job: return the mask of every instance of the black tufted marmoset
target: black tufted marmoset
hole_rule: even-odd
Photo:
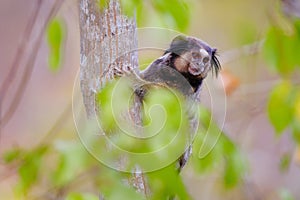
[[[198,103],[203,80],[207,77],[209,71],[214,72],[216,76],[222,67],[216,56],[216,48],[211,48],[208,44],[196,38],[180,35],[173,39],[169,47],[160,58],[157,59],[153,62],[144,70],[140,72],[140,78],[149,83],[153,83],[166,86],[177,89],[187,97]],[[179,164],[178,169],[181,170],[186,163],[192,151],[190,146],[183,155],[179,159]],[[198,122],[198,119],[190,119],[190,129],[196,131]],[[145,89],[141,89],[138,93],[142,98],[145,94]]]
[[[140,77],[144,80],[151,82],[162,83],[166,81],[167,85],[172,86],[178,87],[180,89],[185,89],[178,85],[176,78],[179,78],[179,76],[173,75],[173,76],[168,73],[180,73],[185,79],[189,84],[191,88],[193,93],[197,92],[201,86],[203,81],[206,77],[209,71],[213,70],[215,72],[216,76],[221,68],[221,66],[216,56],[216,49],[211,47],[204,42],[196,38],[180,35],[175,37],[171,43],[169,48],[165,51],[163,56],[159,58],[149,65],[145,70],[141,72]],[[181,90],[183,93],[189,92]]]

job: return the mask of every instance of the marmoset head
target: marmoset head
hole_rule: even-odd
[[[172,66],[178,71],[184,75],[188,79],[199,79],[203,80],[207,75],[210,70],[214,71],[216,75],[217,75],[221,67],[219,62],[216,56],[216,49],[211,47],[204,42],[196,38],[180,35],[175,37],[171,43],[169,49],[165,50],[165,54],[171,53]]]
[[[181,35],[174,38],[171,43],[169,48],[164,52],[164,55],[157,59],[141,73],[142,79],[152,82],[166,83],[167,85],[171,85],[174,87],[181,88],[183,87],[182,76],[187,80],[189,84],[192,88],[194,93],[202,86],[202,82],[211,70],[217,75],[221,68],[220,64],[216,56],[216,49],[211,47],[204,42],[196,38],[184,36]],[[175,71],[180,73],[174,73]],[[179,78],[178,75],[182,75]]]

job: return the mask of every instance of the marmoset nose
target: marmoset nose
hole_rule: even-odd
[[[203,49],[201,49],[200,52],[202,59],[202,61],[204,64],[208,62],[209,60],[209,55],[207,51]]]

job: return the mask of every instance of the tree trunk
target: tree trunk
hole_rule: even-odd
[[[96,3],[96,0],[80,0],[79,4],[80,20],[79,18],[80,32],[80,82],[83,99],[88,119],[92,120],[97,116],[99,111],[96,104],[95,94],[104,87],[106,83],[114,78],[116,71],[123,72],[130,70],[138,70],[137,40],[136,25],[135,19],[131,19],[121,14],[120,3],[116,0],[110,0],[108,7],[109,8],[103,9]],[[128,182],[140,192],[146,196],[149,190],[146,183],[144,175],[139,169],[135,169],[129,181]],[[139,124],[141,120],[140,114],[141,103],[136,96],[135,103],[131,111],[131,116],[135,124]]]
[[[138,66],[137,45],[136,24],[134,19],[129,19],[125,16],[121,14],[119,1],[115,0],[111,0],[107,9],[100,12],[100,8],[97,4],[95,0],[80,0],[80,42],[81,46],[80,51],[80,80],[82,93],[87,115],[89,118],[94,116],[96,111],[94,94],[98,91],[110,80],[114,78],[114,73],[116,69],[124,71],[128,68],[137,70]]]

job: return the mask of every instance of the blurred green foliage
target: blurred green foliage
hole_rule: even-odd
[[[64,199],[69,200],[100,200],[98,199],[100,198],[95,195],[90,194],[86,193],[80,194],[82,193],[71,193]]]
[[[267,34],[266,39],[264,46],[264,53],[266,60],[275,71],[283,77],[287,77],[295,72],[295,68],[300,66],[300,47],[299,49],[300,43],[300,20],[295,20],[297,21],[290,22],[291,29],[293,29],[289,31],[285,29],[287,28],[282,28],[278,26],[274,26],[270,28]]]
[[[19,180],[15,188],[16,194],[16,195],[21,196],[26,195],[28,191],[32,187],[35,185],[42,175],[43,171],[42,172],[44,158],[49,147],[42,145],[27,151],[25,151],[22,149],[17,148],[7,152],[4,154],[3,159],[8,166],[12,166],[17,164],[18,167],[17,172],[18,170]]]
[[[282,27],[279,25],[271,27],[266,36],[266,40],[264,46],[264,53],[266,60],[275,72],[279,74],[281,78],[280,83],[271,91],[268,103],[268,112],[269,118],[277,134],[280,135],[289,128],[292,130],[293,137],[298,144],[300,141],[300,130],[299,105],[300,87],[298,81],[299,81],[300,57],[300,19],[284,18],[286,26]]]
[[[281,189],[279,193],[280,199],[283,200],[294,200],[294,198],[290,192],[286,189]]]
[[[186,31],[189,25],[191,14],[191,5],[194,0],[163,0],[165,1],[157,0],[152,0],[148,1],[140,0],[120,0],[120,1],[124,14],[131,17],[135,16],[137,23],[138,27],[142,27],[148,20],[157,19],[157,23],[165,28],[171,29],[176,29],[180,31]],[[97,0],[98,4],[101,10],[106,9],[108,2],[104,0]]]
[[[35,193],[41,194],[41,199],[46,199],[52,197],[59,198],[63,197],[68,200],[92,200],[99,199],[99,191],[108,199],[144,199],[143,195],[139,194],[128,182],[130,174],[116,171],[101,164],[91,156],[79,141],[56,141],[27,150],[18,148],[13,149],[3,154],[3,160],[9,168],[16,168],[18,172],[18,182],[15,189],[16,195],[31,198],[35,197]],[[294,76],[298,74],[300,63],[300,21],[288,19],[291,29],[288,31],[278,25],[273,25],[267,33],[263,51],[266,61],[281,78],[281,82],[273,88],[268,103],[268,113],[277,135],[282,134],[287,128],[291,128],[295,142],[300,143],[300,86],[294,83]],[[164,120],[163,116],[170,116],[165,122],[165,128],[157,138],[148,142],[134,140],[119,133],[118,122],[134,135],[135,131],[131,123],[118,118],[128,107],[128,95],[133,92],[124,83],[116,96],[112,96],[115,82],[107,85],[98,95],[98,102],[101,108],[100,122],[105,133],[110,136],[111,140],[128,151],[137,152],[149,152],[166,144],[174,130],[178,130],[178,119],[183,117],[182,132],[188,132],[188,122],[180,109],[174,113],[174,109],[184,104],[183,98],[175,99],[163,89],[150,92],[144,112],[144,121],[146,136],[150,136],[154,129]],[[206,109],[199,106],[200,128],[193,144],[194,151],[190,163],[198,173],[213,173],[222,169],[224,184],[225,188],[231,188],[240,184],[247,169],[247,163],[239,148],[222,130],[212,119],[211,113]],[[186,0],[169,0],[165,1],[153,0],[148,1],[136,0],[123,0],[122,7],[127,15],[136,15],[139,27],[153,14],[152,9],[159,18],[165,23],[180,31],[186,31],[190,21],[191,2]],[[176,163],[171,163],[164,168],[147,174],[147,178],[151,191],[150,199],[166,199],[171,196],[176,196],[180,199],[191,199],[183,182],[176,169]],[[52,71],[56,71],[60,69],[64,36],[63,24],[61,20],[54,19],[48,24],[47,37],[49,49],[49,66]],[[153,155],[150,160],[145,161],[145,166],[157,162],[163,162],[164,158],[182,151],[185,147],[185,140],[178,142],[163,155]],[[290,158],[288,154],[280,161],[280,169],[285,170],[290,162]],[[199,157],[201,148],[204,143],[212,148],[205,157]],[[281,190],[280,195],[282,200],[293,200],[292,194],[285,190]],[[166,109],[163,111],[147,109],[158,103]],[[101,152],[106,146],[97,141],[91,141]],[[92,189],[81,192],[80,186],[88,185]],[[135,166],[131,163],[127,168],[131,169]],[[78,182],[79,186],[75,189],[74,183]],[[120,154],[113,154],[113,160]],[[104,8],[103,0],[99,7]],[[109,103],[116,101],[113,107]],[[249,35],[249,41],[254,40]]]
[[[82,145],[78,145],[78,142],[70,141],[55,141],[52,148],[54,148],[56,154],[59,155],[57,159],[57,166],[55,170],[53,170],[53,172],[50,178],[53,185],[57,187],[61,187],[67,184],[75,178],[76,174],[80,174],[80,173],[85,171],[89,167],[90,161],[91,158],[89,156]]]
[[[286,172],[289,168],[290,165],[292,161],[292,156],[289,154],[288,153],[284,154],[281,158],[280,163],[280,167],[279,165],[281,172]]]
[[[157,0],[144,1],[142,0],[121,0],[122,7],[126,15],[132,16],[136,16],[138,26],[141,27],[145,22],[147,20],[155,18],[159,19],[164,27],[170,29],[170,28],[178,30],[182,32],[187,30],[190,20],[191,14],[191,10],[192,0],[163,0],[165,1]],[[151,12],[152,9],[155,12]]]
[[[189,195],[185,186],[181,178],[178,174],[178,170],[175,170],[176,164],[172,164],[160,170],[152,172],[146,175],[149,177],[149,183],[151,191],[154,195],[150,198],[154,200],[159,199],[167,199],[171,196],[176,196],[180,199],[184,199],[188,200],[191,199],[190,195]]]
[[[292,122],[293,118],[293,99],[290,97],[293,95],[292,90],[292,86],[290,82],[286,81],[279,84],[279,85],[275,87],[270,95],[270,99],[268,105],[268,107],[269,117],[277,133],[282,133],[283,130]]]
[[[16,197],[35,198],[37,193],[41,195],[40,199],[46,199],[47,197],[62,198],[69,200],[94,200],[99,199],[99,192],[107,199],[144,199],[143,195],[139,193],[129,184],[130,174],[116,171],[101,164],[85,149],[79,140],[55,140],[47,145],[43,145],[27,150],[19,148],[12,149],[4,154],[2,159],[8,168],[15,168],[18,173],[18,179],[15,189]],[[152,90],[146,100],[143,112],[145,131],[145,136],[150,138],[163,121],[165,129],[159,130],[158,137],[148,141],[134,139],[124,134],[118,126],[120,125],[133,135],[137,133],[132,123],[122,120],[123,113],[127,110],[131,101],[127,101],[132,90],[125,82],[113,97],[112,93],[116,83],[114,82],[105,87],[98,95],[98,99],[101,109],[100,123],[104,131],[116,145],[121,147],[127,151],[139,153],[146,153],[162,147],[167,144],[175,130],[179,130],[184,133],[188,132],[188,120],[180,108],[184,103],[184,98],[175,98],[164,89]],[[300,19],[285,18],[286,27],[275,22],[266,34],[263,50],[264,57],[271,68],[280,77],[280,81],[272,90],[269,97],[267,108],[270,121],[279,137],[285,130],[291,130],[294,139],[299,146],[300,140],[300,88],[299,84],[300,54]],[[224,187],[229,188],[234,187],[241,183],[243,176],[247,171],[247,162],[238,146],[232,141],[212,119],[211,113],[207,109],[199,107],[200,127],[193,144],[194,151],[190,163],[195,171],[201,174],[222,171]],[[189,27],[192,5],[193,1],[183,0],[151,0],[147,1],[139,0],[121,0],[122,8],[127,15],[136,17],[138,26],[142,26],[153,18],[158,19],[167,28],[172,28],[184,32]],[[172,196],[176,196],[180,199],[191,199],[183,182],[176,169],[176,163],[169,163],[163,168],[147,174],[147,179],[151,192],[148,199],[166,199]],[[55,18],[49,22],[46,34],[49,50],[49,69],[55,72],[60,69],[63,55],[63,45],[65,38],[62,20]],[[145,161],[146,165],[163,162],[166,157],[180,156],[186,146],[186,140],[181,138],[174,145],[162,154],[154,154],[150,159]],[[243,43],[253,42],[256,30],[247,23],[243,28]],[[285,171],[291,163],[291,156],[286,153],[280,160],[280,170]],[[282,200],[290,200],[294,199],[289,191],[283,189],[278,192]],[[95,140],[92,145],[98,147],[100,152],[107,148],[103,142]],[[204,144],[211,148],[206,156],[202,156],[201,148]],[[126,169],[133,169],[137,160],[133,159]],[[111,158],[112,161],[122,154],[114,151]],[[158,104],[164,108],[163,112],[159,109],[153,109],[153,106]],[[99,1],[100,9],[105,8],[105,1]],[[86,191],[80,187],[86,186],[90,188]],[[177,123],[179,118],[182,119],[181,124]]]
[[[98,101],[101,112],[99,117],[101,126],[103,130],[109,137],[114,146],[117,146],[121,149],[115,148],[111,149],[111,153],[122,154],[128,154],[122,151],[128,151],[134,153],[147,153],[147,159],[133,154],[128,155],[131,159],[127,158],[128,165],[138,163],[146,172],[151,168],[160,168],[160,165],[168,165],[173,162],[172,158],[176,158],[180,156],[186,147],[188,128],[187,118],[184,114],[182,102],[182,96],[174,91],[174,93],[165,89],[156,90],[154,89],[145,97],[142,122],[143,126],[143,131],[135,126],[131,119],[128,111],[132,102],[133,87],[129,85],[129,81],[122,77],[119,81],[107,85],[98,95]],[[103,150],[96,150],[99,152],[103,152]],[[164,159],[165,156],[170,159]],[[156,150],[160,150],[159,154]],[[95,144],[93,146],[100,146]]]
[[[300,143],[300,101],[300,87],[299,82],[300,56],[300,22],[299,18],[292,18],[280,13],[282,18],[277,21],[276,25],[271,26],[266,36],[263,51],[265,58],[271,69],[279,75],[280,82],[274,87],[270,93],[267,108],[270,121],[274,128],[276,135],[280,136],[285,132],[292,132],[292,137],[298,146]],[[283,172],[287,171],[292,161],[290,154],[285,154],[281,157],[280,162],[279,169]],[[283,200],[293,200],[294,198],[292,194],[286,189],[282,189],[279,193],[280,198]],[[280,24],[278,21],[285,22]]]
[[[58,71],[60,69],[62,57],[62,50],[64,41],[64,37],[63,24],[62,20],[60,20],[56,18],[54,18],[48,23],[47,32],[46,30],[49,50],[49,55],[48,59],[49,69],[54,72]]]
[[[178,173],[176,160],[185,151],[188,135],[178,136],[178,132],[188,132],[189,123],[185,111],[185,102],[181,95],[162,88],[150,89],[145,99],[145,116],[149,114],[152,120],[146,119],[146,127],[152,123],[156,125],[143,129],[150,132],[163,125],[162,129],[155,135],[142,140],[137,140],[133,137],[123,136],[119,132],[121,119],[117,123],[114,116],[124,116],[124,111],[128,110],[131,95],[133,91],[125,78],[120,85],[120,89],[127,92],[119,92],[116,88],[118,80],[108,84],[99,94],[97,99],[100,106],[100,119],[110,141],[129,151],[140,153],[151,152],[170,145],[171,147],[140,160],[133,159],[131,164],[129,158],[127,158],[129,165],[124,167],[131,173],[138,165],[142,171],[153,163],[163,163],[163,168],[147,173],[145,178],[151,192],[147,199],[166,199],[172,196],[176,196],[180,199],[192,199],[188,193],[181,177]],[[38,198],[46,199],[49,194],[48,188],[56,188],[49,192],[56,198],[95,200],[99,191],[107,199],[144,199],[143,195],[130,186],[131,177],[130,173],[120,172],[105,166],[97,160],[85,149],[80,141],[62,141],[54,140],[51,144],[39,146],[31,150],[16,149],[6,153],[3,157],[7,165],[17,166],[19,173],[19,179],[16,189],[16,194],[30,198],[34,197],[37,188],[42,195]],[[215,171],[223,162],[224,176],[224,186],[232,187],[238,184],[245,171],[245,164],[235,144],[222,133],[220,138],[210,140],[215,146],[211,152],[204,159],[199,159],[196,152],[192,159],[192,165],[201,173]],[[213,126],[212,132],[205,133],[209,136],[214,136],[222,131],[211,120],[211,115],[209,111],[199,107],[202,124],[194,144],[195,151],[199,150],[204,138],[205,132],[209,126]],[[89,141],[100,149],[99,153],[109,153],[110,159],[116,163],[123,153],[113,151],[108,144],[102,143],[100,137]],[[96,192],[74,192],[73,186],[78,181],[81,186],[87,184]],[[165,112],[164,124],[153,122],[156,120],[161,121],[162,113],[153,111],[157,105]],[[119,103],[118,109],[111,104],[116,98]],[[47,185],[42,192],[41,185]],[[132,138],[133,142],[128,142],[128,138]],[[122,119],[127,123],[126,117]]]
[[[212,173],[213,171],[220,170],[220,166],[224,165],[223,176],[224,184],[227,188],[231,188],[237,185],[242,179],[247,170],[247,163],[240,150],[234,143],[231,139],[226,136],[226,135],[212,119],[211,113],[205,107],[200,107],[200,129],[195,140],[193,144],[195,151],[201,150],[201,145],[209,145],[212,147],[208,154],[204,156],[199,158],[200,152],[195,152],[192,157],[192,162],[195,169],[200,173]]]

